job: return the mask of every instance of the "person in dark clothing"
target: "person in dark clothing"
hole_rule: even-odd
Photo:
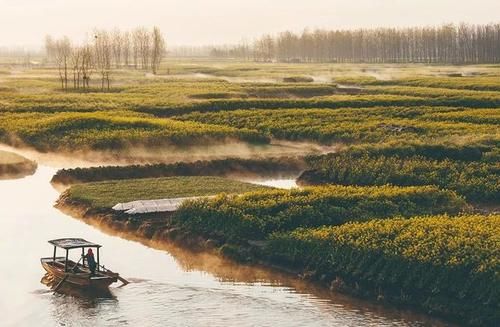
[[[87,264],[91,272],[91,275],[95,275],[96,268],[97,266],[93,253],[92,249],[88,249],[88,251],[86,255],[85,256],[86,262],[87,260]]]

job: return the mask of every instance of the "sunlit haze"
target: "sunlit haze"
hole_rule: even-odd
[[[355,0],[351,1],[337,0],[312,0],[308,1],[286,0],[259,0],[245,1],[223,0],[95,0],[79,1],[57,0],[0,0],[0,46],[24,46],[35,47],[41,45],[46,34],[57,36],[67,35],[74,39],[84,39],[85,33],[95,28],[131,28],[141,25],[147,26],[158,25],[165,34],[170,45],[190,45],[213,44],[238,42],[243,38],[250,40],[264,33],[275,33],[285,30],[299,31],[305,28],[348,28],[390,26],[433,25],[449,22],[487,23],[498,21],[500,17],[500,2],[496,0],[462,1],[450,0],[421,0],[417,1],[393,0]]]

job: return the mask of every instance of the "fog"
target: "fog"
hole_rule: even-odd
[[[76,40],[85,38],[86,33],[96,27],[109,29],[115,27],[126,29],[140,25],[149,26],[158,25],[165,34],[170,45],[191,45],[233,43],[245,38],[249,40],[264,33],[275,33],[285,30],[300,31],[306,27],[315,28],[347,28],[393,26],[433,25],[451,22],[486,23],[499,21],[500,4],[498,0],[461,1],[453,0],[424,0],[416,1],[394,0],[313,0],[309,1],[295,0],[256,0],[248,1],[220,0],[97,0],[76,1],[60,0],[0,0],[0,46],[18,46],[37,47],[41,45],[46,34],[57,36],[66,35]]]

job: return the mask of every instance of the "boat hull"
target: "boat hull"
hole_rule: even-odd
[[[44,270],[54,278],[54,282],[58,283],[64,279],[66,280],[63,282],[76,287],[83,288],[107,289],[110,285],[118,280],[118,274],[109,272],[104,272],[98,271],[95,275],[91,275],[87,268],[81,265],[78,265],[72,261],[68,261],[68,267],[76,267],[76,271],[69,272],[65,272],[64,267],[64,262],[65,258],[59,256],[54,262],[54,258],[42,258],[41,263]]]

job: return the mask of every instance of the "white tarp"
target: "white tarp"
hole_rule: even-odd
[[[119,203],[115,205],[112,209],[116,211],[123,211],[128,214],[152,213],[157,212],[169,212],[176,211],[180,206],[184,202],[188,200],[194,200],[204,198],[211,198],[214,196],[204,196],[202,197],[195,197],[173,198],[166,199],[148,200],[142,200],[134,201],[126,203]]]

